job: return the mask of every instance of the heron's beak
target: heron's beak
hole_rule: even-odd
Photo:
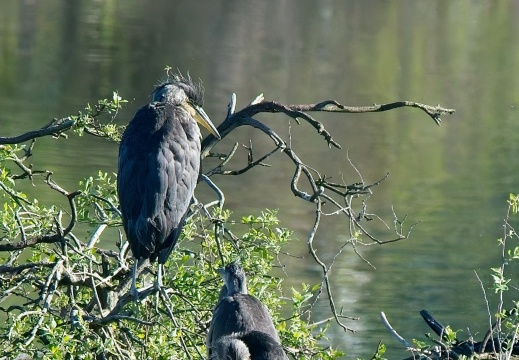
[[[196,105],[189,103],[188,102],[188,106],[191,113],[198,123],[202,125],[204,127],[212,134],[219,139],[221,139],[221,137],[217,130],[215,126],[211,121],[208,116],[202,108]]]

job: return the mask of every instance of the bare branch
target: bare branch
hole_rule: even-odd
[[[289,105],[288,107],[294,110],[301,111],[320,111],[340,113],[359,113],[382,112],[404,107],[413,107],[418,108],[425,112],[434,120],[437,125],[441,125],[441,116],[448,114],[453,114],[456,110],[443,108],[440,105],[432,106],[410,101],[402,101],[385,104],[361,107],[344,106],[334,100],[328,100],[317,104],[303,105]]]
[[[385,313],[381,310],[380,315],[382,322],[390,333],[392,335],[401,343],[408,349],[412,349],[412,346],[408,341],[398,334],[398,333],[391,325],[387,319]]]
[[[51,235],[43,235],[30,238],[25,241],[20,241],[16,243],[0,244],[0,252],[5,252],[10,251],[21,250],[28,247],[32,247],[38,244],[43,243],[49,243],[47,244],[59,242],[62,238],[57,234],[53,234]]]
[[[296,120],[299,118],[303,119],[313,126],[325,139],[330,144],[340,149],[340,145],[333,140],[331,134],[327,132],[322,124],[304,112],[315,112],[354,113],[382,112],[404,107],[414,107],[420,109],[425,112],[434,120],[437,125],[441,125],[441,116],[454,113],[455,109],[446,109],[439,106],[431,106],[409,101],[402,101],[379,105],[360,107],[345,106],[334,100],[327,100],[316,104],[290,105],[284,105],[274,101],[264,102],[253,101],[249,106],[236,113],[229,112],[227,118],[218,128],[219,133],[222,139],[236,128],[245,125],[256,127],[260,126],[252,117],[259,113],[282,113]],[[202,147],[202,158],[206,157],[209,153],[210,149],[220,140],[210,134],[203,142]],[[266,129],[261,129],[265,132]]]
[[[56,137],[60,135],[63,131],[70,129],[76,122],[68,117],[65,118],[54,119],[47,124],[43,127],[37,130],[30,131],[18,136],[10,137],[0,137],[0,144],[17,144],[21,143],[41,137],[51,135]]]

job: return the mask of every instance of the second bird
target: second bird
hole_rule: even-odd
[[[220,137],[216,129],[202,108],[203,98],[203,88],[188,78],[176,75],[173,79],[157,87],[152,94],[152,102],[138,110],[124,132],[121,142],[119,152],[117,187],[120,203],[123,225],[135,260],[133,271],[132,291],[137,298],[136,281],[136,271],[139,260],[148,259],[152,262],[158,260],[157,288],[162,286],[162,267],[171,253],[180,235],[192,200],[200,169],[201,134],[197,122],[208,129],[216,137]]]
[[[206,339],[207,355],[210,360],[288,360],[283,348],[267,307],[256,298],[248,293],[247,289],[245,272],[237,263],[231,263],[219,272],[223,276],[224,282],[217,305],[214,310],[212,319]]]

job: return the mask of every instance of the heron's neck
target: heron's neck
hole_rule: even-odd
[[[247,280],[243,279],[234,278],[233,280],[232,278],[232,282],[231,286],[228,286],[229,289],[231,293],[235,294],[239,293],[240,294],[247,294],[247,290],[246,281]]]

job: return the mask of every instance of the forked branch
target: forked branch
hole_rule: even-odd
[[[254,116],[263,113],[281,113],[298,122],[302,119],[312,126],[319,135],[323,137],[329,147],[342,148],[325,128],[323,124],[307,113],[312,112],[357,113],[382,112],[404,107],[412,107],[420,109],[432,118],[437,125],[441,125],[441,116],[452,113],[456,110],[406,101],[395,102],[387,104],[358,107],[345,106],[334,100],[327,100],[316,104],[286,105],[273,101],[264,101],[263,95],[258,96],[250,105],[235,113],[236,96],[232,94],[227,117],[218,129],[222,139],[237,128],[245,125],[254,127],[270,137],[276,147],[265,155],[255,156],[261,160],[255,162],[249,161],[247,166],[239,170],[223,169],[236,152],[236,145],[221,164],[207,173],[208,176],[219,174],[224,175],[238,175],[253,168],[278,151],[284,153],[294,165],[294,173],[290,186],[295,196],[315,205],[315,213],[314,224],[308,235],[308,248],[311,255],[322,270],[323,280],[321,288],[324,284],[328,296],[331,310],[337,323],[345,330],[353,330],[341,323],[342,314],[337,313],[330,284],[331,270],[333,263],[328,265],[319,258],[313,244],[319,227],[322,213],[321,205],[326,202],[334,206],[337,210],[325,215],[344,215],[348,220],[350,238],[346,245],[351,245],[357,255],[367,262],[357,251],[356,244],[383,244],[406,239],[416,224],[411,225],[407,232],[403,232],[403,221],[398,219],[393,210],[396,237],[384,240],[378,238],[371,233],[364,223],[373,219],[367,212],[367,201],[363,200],[358,211],[355,208],[355,199],[372,195],[372,189],[380,184],[389,174],[373,184],[367,184],[362,180],[354,184],[338,183],[332,182],[316,170],[306,165],[289,145],[290,141],[286,141],[267,125],[255,119]],[[202,157],[207,157],[214,146],[219,140],[210,134],[202,143]],[[304,173],[305,185],[311,189],[310,194],[302,190],[299,183]],[[249,159],[252,159],[252,148],[249,148]],[[371,243],[364,243],[363,238],[367,239]],[[322,288],[317,295],[319,298]]]

